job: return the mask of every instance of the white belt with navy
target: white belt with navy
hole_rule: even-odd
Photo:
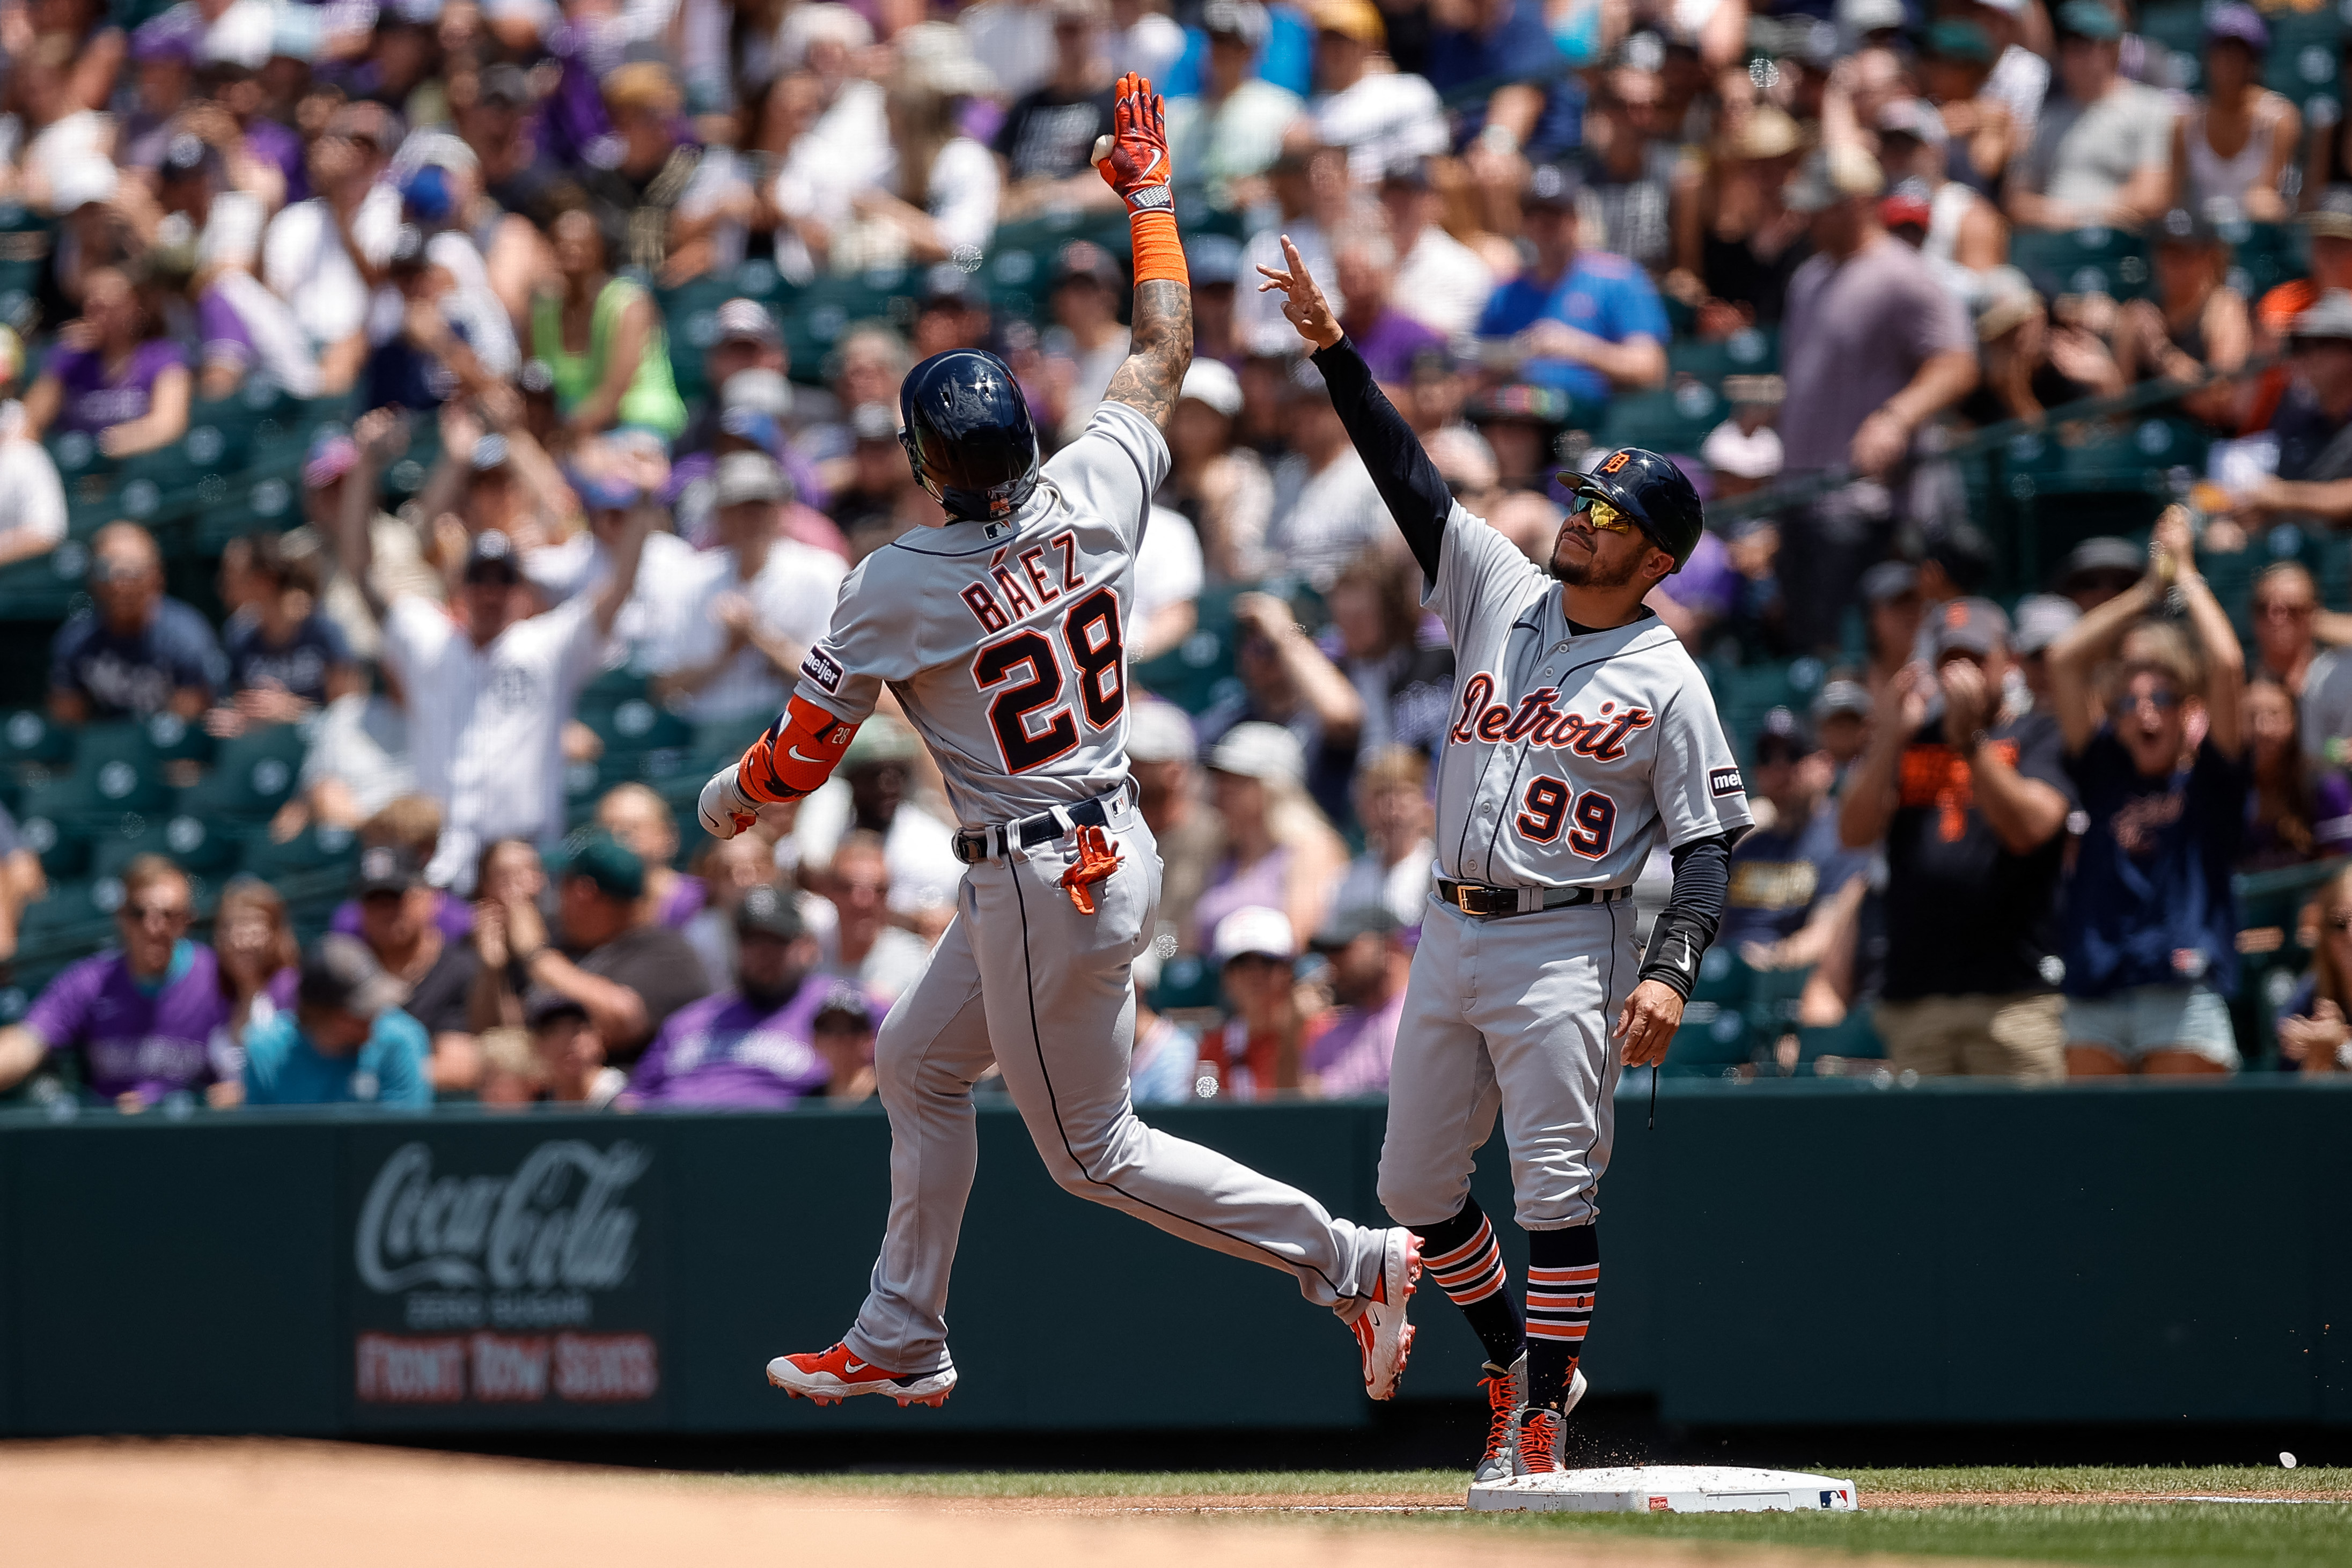
[[[1473,917],[1492,918],[1565,907],[1613,903],[1632,896],[1632,886],[1600,889],[1586,887],[1504,887],[1439,878],[1436,885],[1441,901]]]
[[[1005,823],[958,830],[951,841],[952,853],[966,866],[1004,858],[1016,851],[1054,841],[1086,825],[1107,827],[1109,808],[1118,802],[1130,785],[1124,782],[1102,795],[1067,807],[1060,807]]]

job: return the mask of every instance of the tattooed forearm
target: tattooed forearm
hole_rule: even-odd
[[[1115,373],[1105,393],[1106,401],[1118,401],[1131,406],[1164,430],[1192,357],[1193,333],[1191,295],[1187,285],[1169,279],[1152,279],[1139,286],[1135,293],[1131,353]]]

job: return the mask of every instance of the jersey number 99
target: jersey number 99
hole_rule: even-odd
[[[1612,839],[1617,810],[1612,798],[1596,789],[1575,794],[1565,781],[1542,775],[1532,780],[1525,790],[1515,825],[1523,837],[1536,843],[1551,843],[1567,829],[1567,845],[1580,857],[1598,859],[1606,853]]]
[[[979,649],[971,665],[975,685],[983,695],[1002,686],[987,711],[1006,771],[1016,776],[1038,768],[1074,749],[1078,738],[1076,716],[1065,695],[1066,663],[1077,673],[1076,708],[1083,709],[1088,727],[1098,731],[1109,727],[1124,710],[1124,647],[1118,596],[1107,586],[1076,602],[1062,618],[1058,641],[1044,628],[1029,627]]]

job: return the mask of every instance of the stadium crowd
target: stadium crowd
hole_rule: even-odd
[[[874,1030],[952,914],[959,874],[934,766],[886,709],[822,791],[723,845],[681,833],[678,754],[730,756],[775,714],[855,562],[940,517],[899,451],[898,382],[919,357],[962,345],[1004,356],[1052,445],[1080,431],[1129,345],[1117,201],[1087,162],[1125,68],[1161,87],[1184,213],[1199,342],[1126,612],[1133,779],[1168,864],[1134,1052],[1138,1101],[1381,1093],[1433,871],[1432,763],[1453,723],[1454,660],[1364,466],[1256,269],[1290,236],[1465,506],[1548,561],[1565,493],[1553,477],[1694,389],[1693,355],[1731,352],[1676,456],[1724,515],[1652,607],[1712,669],[1784,671],[1775,700],[1732,716],[1761,826],[1736,852],[1729,914],[1672,1065],[1697,1071],[2070,1075],[2352,1068],[2352,873],[2325,880],[2352,835],[2352,631],[2296,542],[2352,523],[2352,143],[2328,95],[2274,91],[2273,36],[2303,13],[2100,0],[4,0],[0,261],[37,262],[0,347],[0,570],[70,556],[88,592],[50,639],[37,750],[11,750],[0,832],[0,946],[24,962],[70,881],[111,918],[114,943],[45,973],[0,1037],[0,1082],[106,1103],[780,1104],[869,1096]],[[2136,392],[2215,441],[2212,476],[2129,537],[2090,537],[2041,581],[1952,455],[1976,432]],[[89,474],[185,449],[238,397],[334,410],[301,454],[299,525],[255,527],[200,555],[127,516],[80,528]],[[2147,256],[2128,298],[2038,264],[2037,235],[2095,248],[2119,233]],[[795,301],[874,277],[916,279],[891,310],[814,329]],[[115,853],[151,769],[174,836]],[[2232,249],[2272,235],[2288,276],[2258,291]],[[2243,909],[2247,876],[2290,887],[2294,907],[2264,926]],[[117,790],[100,739],[130,727],[152,742]],[[991,263],[1013,233],[1051,235],[1034,278]],[[97,782],[81,815],[48,810],[61,778]],[[257,802],[230,758],[282,758]],[[208,819],[246,848],[196,863]]]

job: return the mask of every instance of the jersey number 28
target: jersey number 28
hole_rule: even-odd
[[[1612,798],[1596,789],[1573,795],[1568,783],[1546,775],[1533,779],[1527,788],[1515,824],[1522,836],[1537,843],[1552,843],[1567,827],[1567,845],[1580,856],[1597,859],[1605,854],[1612,839],[1617,810]]]
[[[1058,641],[1044,629],[1030,626],[980,649],[972,664],[973,679],[982,694],[1002,687],[987,710],[1006,771],[1014,775],[1027,773],[1071,751],[1078,742],[1076,718],[1065,695],[1065,659],[1077,672],[1077,702],[1090,728],[1108,729],[1124,709],[1124,650],[1118,601],[1115,591],[1105,586],[1077,601],[1063,616]]]

